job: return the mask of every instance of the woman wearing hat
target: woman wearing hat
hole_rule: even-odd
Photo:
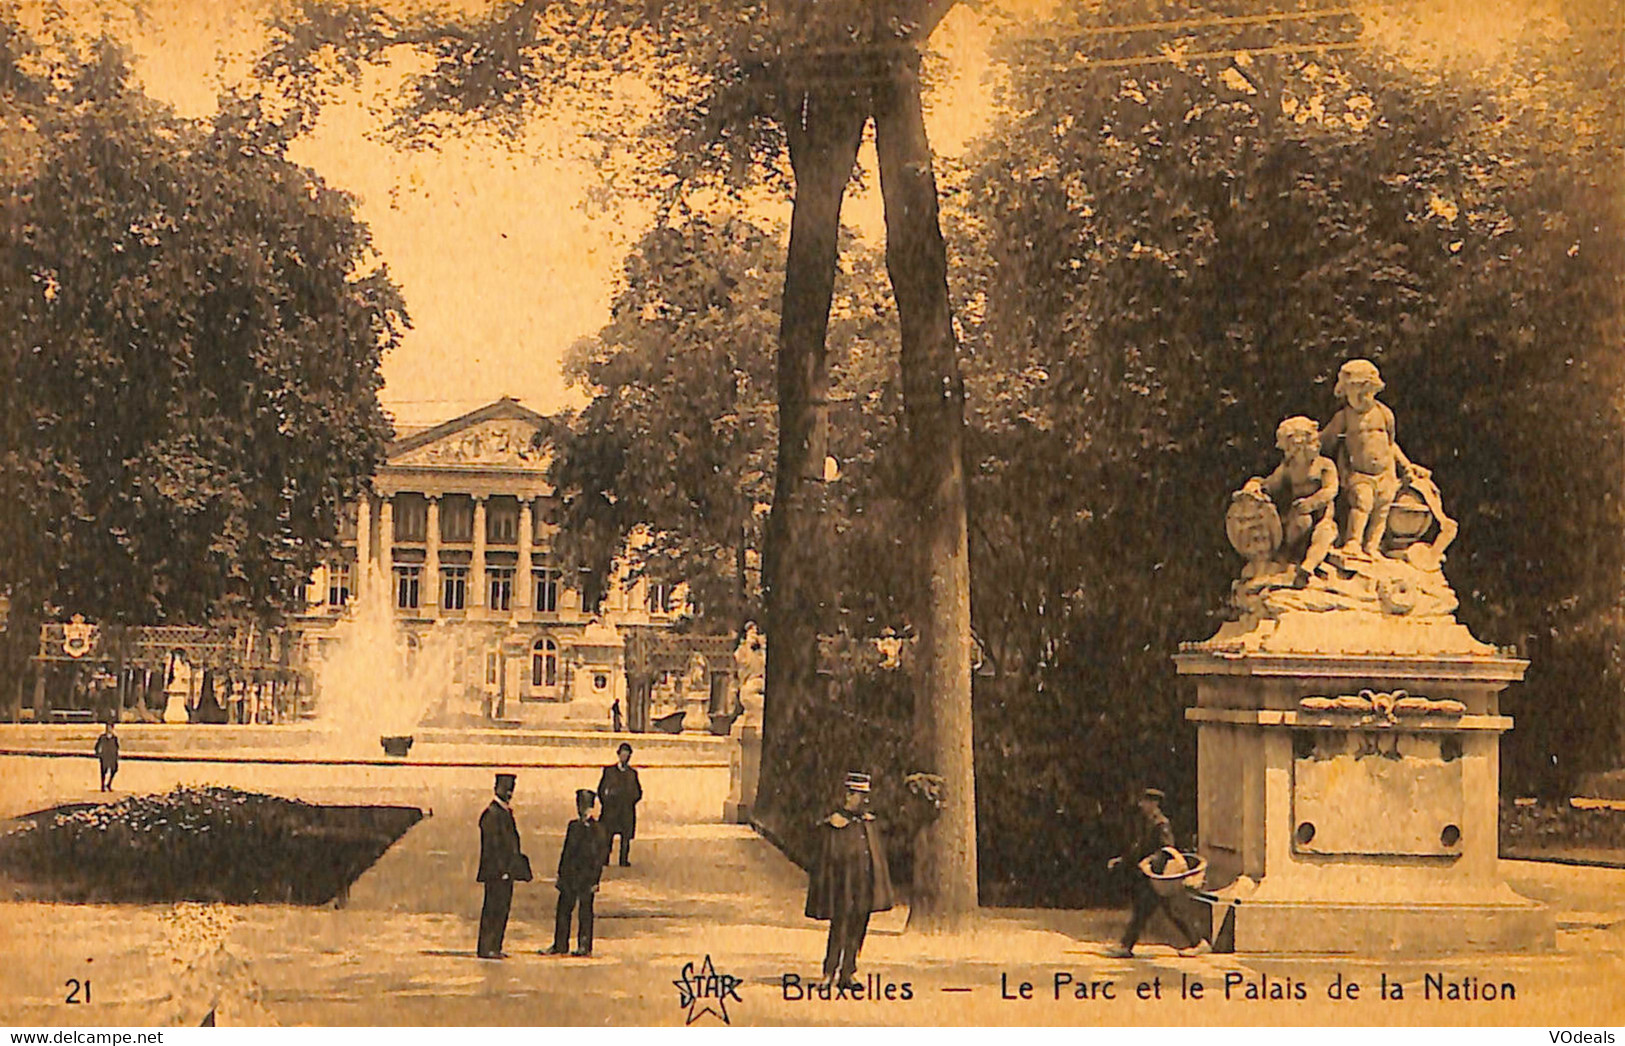
[[[825,980],[855,988],[855,968],[871,913],[892,908],[893,894],[883,841],[873,814],[867,808],[872,781],[867,773],[847,773],[843,806],[819,823],[819,856],[811,871],[805,913],[810,918],[830,921],[830,929],[823,969]]]

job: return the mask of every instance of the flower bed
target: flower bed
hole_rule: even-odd
[[[216,786],[180,787],[164,795],[132,796],[112,803],[59,807],[18,818],[0,833],[0,873],[18,896],[69,902],[169,902],[186,900],[225,903],[276,903],[321,904],[333,900],[424,815],[415,808],[375,806],[325,806]]]

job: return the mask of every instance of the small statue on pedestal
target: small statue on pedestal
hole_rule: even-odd
[[[1371,558],[1379,557],[1388,524],[1388,512],[1401,488],[1401,480],[1427,479],[1432,473],[1410,462],[1397,443],[1394,412],[1375,398],[1385,386],[1375,365],[1366,359],[1348,360],[1340,369],[1334,392],[1345,404],[1334,415],[1321,434],[1321,452],[1336,455],[1348,513],[1342,549],[1345,555],[1364,553]]]
[[[1304,588],[1336,541],[1338,531],[1332,508],[1339,489],[1338,472],[1333,462],[1320,454],[1321,436],[1317,425],[1307,417],[1298,416],[1285,419],[1277,429],[1276,441],[1284,459],[1269,476],[1251,478],[1236,496],[1266,494],[1276,498],[1291,496],[1282,525],[1285,545],[1292,548],[1308,536],[1308,548],[1295,573],[1293,588]]]
[[[1364,611],[1391,617],[1440,617],[1454,612],[1458,601],[1440,569],[1444,553],[1458,527],[1444,512],[1441,498],[1428,470],[1411,462],[1397,444],[1393,412],[1374,397],[1385,386],[1374,364],[1359,358],[1340,368],[1335,392],[1345,403],[1322,430],[1308,417],[1293,416],[1280,423],[1275,438],[1283,459],[1270,475],[1253,478],[1233,494],[1225,525],[1232,545],[1247,561],[1233,590],[1233,602],[1246,618],[1272,618],[1291,611]],[[1347,507],[1340,548],[1335,507],[1339,493]],[[1437,525],[1437,536],[1430,545],[1421,539]]]

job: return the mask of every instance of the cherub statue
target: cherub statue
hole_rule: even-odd
[[[1337,468],[1331,460],[1320,453],[1321,435],[1317,425],[1310,418],[1295,416],[1282,421],[1276,432],[1276,443],[1284,458],[1269,476],[1251,478],[1243,487],[1243,493],[1267,493],[1277,500],[1289,495],[1291,502],[1284,508],[1282,524],[1285,544],[1293,546],[1308,536],[1307,551],[1295,570],[1293,588],[1304,588],[1337,540],[1337,525],[1331,509],[1339,488]]]
[[[1375,398],[1385,386],[1375,365],[1368,360],[1357,359],[1346,362],[1340,369],[1334,392],[1344,403],[1321,432],[1321,450],[1326,455],[1336,454],[1344,496],[1349,506],[1343,553],[1379,557],[1388,522],[1388,511],[1400,489],[1402,481],[1428,480],[1430,471],[1410,462],[1397,443],[1393,411]]]

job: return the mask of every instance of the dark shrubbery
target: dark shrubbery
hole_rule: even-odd
[[[1135,746],[1141,736],[1157,732],[1153,706],[1119,701],[1115,717],[1103,709],[1077,709],[1071,696],[1012,694],[1014,679],[984,675],[975,679],[979,881],[984,906],[1084,907],[1115,904],[1121,899],[1121,881],[1106,872],[1105,862],[1122,847],[1128,783],[1155,783],[1170,791],[1169,813],[1183,842],[1194,835],[1194,812],[1184,809],[1184,797],[1191,791],[1192,739],[1180,723],[1162,732],[1165,746]],[[839,802],[844,774],[854,770],[873,774],[871,808],[881,821],[894,883],[906,897],[911,879],[913,833],[930,814],[928,806],[908,788],[907,775],[925,769],[912,743],[911,698],[907,672],[877,668],[869,657],[847,656],[831,659],[836,674],[827,677],[830,698],[804,711],[789,779],[807,784],[797,799],[809,813],[797,816],[759,808],[756,821],[792,859],[804,867],[815,857],[816,823]],[[1077,743],[1080,715],[1094,725]]]
[[[815,858],[816,825],[840,804],[845,773],[856,771],[872,774],[871,810],[876,814],[886,840],[892,879],[906,893],[911,876],[912,833],[924,812],[922,803],[910,795],[906,775],[919,769],[911,738],[909,693],[905,674],[842,661],[840,677],[829,679],[830,700],[805,710],[787,779],[804,784],[798,797],[799,811],[787,814],[770,809],[757,810],[757,823],[791,859],[804,868]]]
[[[1625,811],[1604,808],[1580,809],[1567,803],[1541,802],[1530,805],[1520,805],[1509,802],[1502,804],[1500,822],[1500,849],[1507,856],[1537,856],[1543,853],[1559,853],[1565,850],[1587,850],[1610,849],[1625,857]]]
[[[0,839],[0,871],[22,894],[69,902],[165,902],[186,900],[231,903],[324,904],[334,899],[424,815],[418,809],[401,807],[326,806],[221,787],[179,787],[165,795],[132,796],[109,804],[59,807],[19,818]]]

